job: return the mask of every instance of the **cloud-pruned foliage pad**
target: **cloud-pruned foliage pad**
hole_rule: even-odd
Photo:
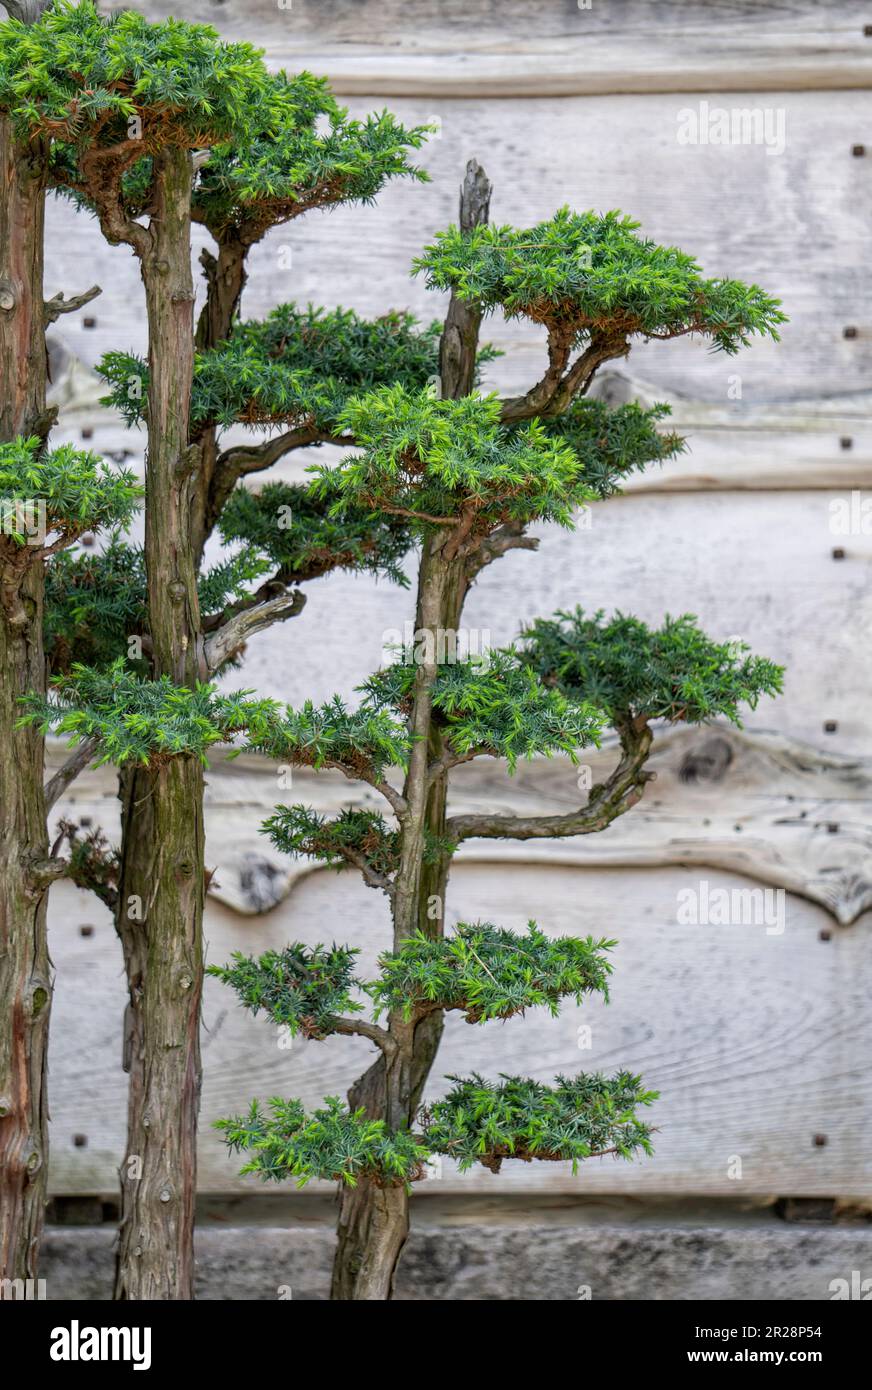
[[[705,279],[695,258],[673,247],[665,247],[636,235],[640,223],[613,210],[601,216],[593,212],[575,213],[565,206],[548,219],[528,229],[491,225],[476,226],[467,236],[454,225],[441,233],[415,262],[416,271],[425,272],[429,287],[456,291],[465,299],[480,302],[487,312],[500,307],[508,318],[525,317],[552,327],[570,329],[580,342],[595,332],[668,337],[694,332],[709,336],[714,347],[731,354],[749,343],[754,334],[778,339],[777,326],[786,320],[777,300],[756,286],[729,279]]]
[[[354,965],[358,950],[333,945],[329,950],[320,944],[311,948],[302,943],[291,943],[280,951],[268,951],[258,958],[248,957],[241,951],[233,952],[230,965],[207,967],[207,973],[233,988],[243,1006],[256,1015],[263,1011],[278,1025],[287,1027],[294,1037],[299,1033],[308,1038],[322,1038],[331,1031],[336,1015],[360,1011],[363,1006],[351,997],[355,986]]]
[[[240,1172],[256,1174],[265,1181],[295,1179],[300,1188],[313,1179],[332,1181],[355,1187],[362,1178],[370,1178],[378,1185],[406,1184],[422,1176],[428,1152],[417,1137],[406,1131],[389,1132],[385,1121],[368,1119],[363,1109],[352,1112],[336,1097],[326,1097],[324,1107],[308,1115],[300,1101],[271,1098],[267,1112],[254,1100],[247,1115],[215,1122],[232,1152],[249,1151],[251,1156]]]
[[[385,1010],[400,1009],[407,1020],[434,1009],[461,1010],[470,1024],[510,1016],[541,1005],[557,1017],[562,999],[570,996],[579,1005],[588,993],[597,992],[608,998],[607,980],[612,968],[604,954],[614,946],[614,941],[566,937],[549,938],[531,921],[525,936],[487,923],[459,924],[450,937],[434,940],[419,933],[403,942],[400,948],[379,958],[380,979],[368,988],[377,1005],[377,1014]]]
[[[72,541],[87,530],[127,523],[140,502],[142,491],[132,470],[110,465],[92,453],[65,443],[46,453],[39,438],[19,438],[0,444],[0,501],[24,501],[44,504],[47,533],[54,532],[56,537],[47,536],[47,544]],[[27,537],[13,528],[14,514],[10,509],[4,516],[4,532],[10,539],[24,545]]]
[[[424,1140],[435,1151],[456,1159],[462,1172],[478,1162],[496,1172],[505,1158],[571,1161],[574,1173],[580,1160],[610,1151],[627,1160],[638,1150],[651,1154],[651,1128],[635,1115],[636,1106],[647,1106],[657,1098],[657,1092],[643,1090],[640,1077],[623,1072],[611,1078],[582,1074],[572,1078],[557,1076],[554,1088],[532,1079],[503,1076],[499,1082],[490,1082],[475,1074],[467,1079],[451,1077],[455,1084],[446,1097],[430,1106],[424,1114]]]
[[[218,693],[214,685],[198,684],[194,690],[175,686],[166,675],[152,681],[137,676],[119,659],[104,671],[75,664],[69,675],[56,676],[47,697],[36,695],[27,697],[23,722],[36,723],[41,733],[71,734],[71,744],[95,738],[98,742],[97,765],[109,762],[119,766],[132,763],[154,767],[177,755],[194,755],[206,764],[206,752],[213,744],[229,741],[243,732],[250,738],[263,737],[267,728],[277,719],[279,707],[269,699],[251,700],[249,690],[227,695]]]
[[[751,655],[746,644],[736,639],[719,644],[704,634],[691,614],[666,619],[659,629],[652,629],[639,619],[618,613],[608,620],[602,612],[588,616],[581,608],[536,621],[527,630],[521,656],[540,677],[573,698],[585,698],[602,707],[618,727],[636,718],[699,722],[721,715],[740,725],[739,706],[744,703],[754,709],[762,695],[773,695],[781,691],[783,669],[766,658]]]

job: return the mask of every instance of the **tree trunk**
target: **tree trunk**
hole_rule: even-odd
[[[195,345],[197,352],[209,351],[226,341],[238,316],[241,297],[246,281],[246,258],[249,247],[234,229],[230,229],[218,239],[218,256],[214,256],[206,249],[200,254],[207,286],[207,295],[197,323]],[[201,451],[200,467],[192,507],[191,535],[194,558],[197,565],[201,563],[205,545],[217,521],[226,496],[215,497],[213,484],[218,454],[218,428],[211,426],[199,433],[196,441]]]
[[[201,1080],[199,1029],[203,975],[202,922],[204,881],[203,772],[198,759],[177,755],[154,767],[125,775],[123,792],[125,828],[117,924],[128,970],[129,1000],[125,1032],[130,1078],[127,1151],[122,1174],[122,1216],[115,1297],[132,1300],[193,1298],[193,1227],[196,1186],[196,1136]],[[145,543],[149,623],[156,676],[168,675],[179,685],[192,686],[201,673],[202,639],[189,523],[198,456],[187,445],[193,358],[193,289],[190,260],[190,157],[185,150],[167,150],[155,159],[156,208],[150,225],[152,245],[142,264],[149,326],[149,373]]]
[[[408,1197],[402,1188],[389,1220],[370,1185],[341,1191],[331,1299],[391,1298],[396,1267],[408,1232]],[[416,850],[417,864],[399,868],[398,881],[404,878],[404,894],[397,894],[400,916],[394,923],[395,945],[416,928],[436,940],[444,934],[444,910],[451,855],[443,855],[433,863],[423,863],[423,833],[444,834],[449,776],[446,772],[435,781],[425,799]],[[468,586],[462,559],[444,560],[436,537],[423,545],[419,576],[415,629],[457,630]],[[459,399],[473,389],[481,313],[476,304],[466,303],[452,294],[440,348],[440,377],[442,398]],[[441,1011],[427,1016],[414,1028],[410,1065],[411,1087],[406,1123],[412,1124],[443,1034],[444,1020]],[[488,219],[491,187],[482,169],[470,160],[460,195],[460,227],[466,232]],[[379,1058],[348,1094],[352,1109],[363,1105],[374,1118],[386,1114],[384,1057]],[[424,766],[441,754],[442,741],[427,712]],[[405,793],[409,797],[410,781],[420,782],[420,771],[411,770]],[[398,1239],[403,1220],[406,1232]]]
[[[44,740],[34,728],[15,729],[21,714],[20,696],[46,688],[43,642],[43,561],[32,546],[19,547],[6,537],[0,538],[2,595],[0,607],[0,874],[0,1272],[0,1279],[35,1279],[45,1206],[48,1157],[47,1049],[52,986],[46,927],[47,890],[34,869],[48,854],[44,794]],[[45,403],[47,369],[43,317],[43,251],[45,160],[42,144],[23,146],[15,141],[10,123],[0,116],[0,441],[9,442],[19,435],[45,437],[51,424]]]
[[[35,1279],[45,1203],[48,1156],[47,1050],[52,984],[46,929],[47,890],[34,870],[48,855],[43,782],[44,772],[44,741],[34,728],[14,728],[22,712],[18,697],[43,685],[42,608],[43,580],[41,557],[32,557],[20,580],[18,613],[5,604],[0,615],[0,748],[0,928],[0,1264],[0,1279]]]

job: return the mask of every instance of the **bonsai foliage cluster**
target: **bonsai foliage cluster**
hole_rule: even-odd
[[[630,1159],[636,1150],[650,1151],[650,1127],[635,1117],[635,1106],[651,1104],[656,1094],[643,1091],[638,1078],[623,1074],[611,1080],[599,1076],[559,1079],[554,1089],[516,1078],[494,1088],[474,1074],[469,1081],[458,1080],[445,1099],[419,1111],[421,1131],[390,1133],[383,1120],[374,1120],[361,1109],[349,1112],[332,1096],[324,1108],[308,1117],[299,1102],[273,1098],[266,1114],[255,1101],[247,1115],[218,1122],[230,1147],[252,1154],[243,1170],[267,1180],[294,1177],[301,1186],[313,1178],[338,1180],[353,1188],[364,1174],[380,1185],[419,1179],[425,1162],[439,1154],[456,1158],[462,1170],[477,1161],[497,1172],[503,1157],[577,1160],[608,1151]],[[473,1024],[506,1018],[540,1005],[556,1016],[565,997],[580,1003],[591,992],[608,998],[607,981],[611,967],[605,956],[615,942],[546,937],[532,921],[525,936],[485,923],[458,925],[451,937],[433,941],[419,933],[379,959],[380,978],[366,983],[353,978],[354,949],[293,946],[252,959],[237,951],[230,966],[209,968],[209,973],[231,986],[253,1014],[265,1010],[275,1023],[319,1041],[333,1033],[368,1031],[356,1016],[362,1006],[353,998],[355,986],[373,999],[376,1014],[397,1010],[407,1024],[437,1010],[458,1010]]]

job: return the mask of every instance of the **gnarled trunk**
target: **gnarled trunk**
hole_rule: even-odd
[[[0,1011],[0,1279],[35,1278],[45,1205],[48,1158],[47,1048],[52,987],[46,928],[47,891],[34,867],[48,856],[44,794],[44,741],[36,729],[14,727],[21,714],[20,696],[45,688],[43,637],[43,561],[32,549],[0,537],[0,735]],[[46,411],[46,359],[43,316],[43,240],[46,152],[39,142],[25,146],[15,141],[10,121],[0,116],[0,441],[8,442],[20,435],[46,437],[51,420]]]
[[[193,1298],[193,1223],[196,1186],[196,1136],[201,1076],[199,1029],[203,975],[202,926],[204,880],[203,773],[198,759],[179,755],[149,769],[126,774],[123,785],[125,829],[117,924],[128,970],[129,1001],[126,1024],[126,1049],[130,1072],[127,1151],[122,1172],[122,1220],[115,1295],[126,1300]],[[168,675],[178,684],[191,686],[201,674],[202,639],[189,523],[198,456],[187,445],[193,358],[193,288],[190,261],[191,159],[185,150],[168,150],[155,158],[156,207],[150,226],[152,243],[142,262],[149,326],[148,448],[146,474],[146,562],[149,622],[156,676]]]

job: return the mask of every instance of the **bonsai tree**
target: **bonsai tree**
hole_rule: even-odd
[[[353,950],[295,945],[255,960],[240,955],[212,972],[235,988],[243,1004],[310,1038],[353,1033],[375,1045],[378,1057],[343,1105],[336,1097],[310,1116],[297,1101],[276,1100],[219,1123],[231,1148],[248,1152],[246,1169],[266,1179],[329,1179],[343,1184],[333,1298],[387,1300],[408,1229],[408,1191],[430,1153],[498,1169],[503,1159],[577,1160],[610,1151],[626,1157],[649,1147],[649,1129],[635,1111],[653,1098],[634,1075],[559,1077],[551,1088],[527,1078],[455,1078],[446,1098],[420,1109],[445,1010],[458,1008],[473,1024],[605,990],[609,941],[550,939],[535,924],[521,937],[490,923],[462,923],[449,938],[444,935],[445,891],[452,854],[469,837],[554,837],[598,832],[637,802],[650,775],[645,766],[657,721],[738,720],[740,706],[780,689],[780,669],[737,644],[712,641],[686,616],[651,629],[635,619],[573,612],[533,623],[521,642],[480,662],[444,659],[459,629],[465,595],[481,568],[518,547],[535,547],[525,528],[539,520],[571,526],[576,508],[614,493],[628,472],[671,455],[682,443],[656,430],[665,408],[608,407],[584,397],[599,364],[627,353],[632,338],[704,334],[716,349],[734,353],[755,333],[777,335],[778,304],[754,285],[704,279],[690,256],[637,237],[637,225],[621,215],[568,212],[524,231],[486,225],[489,189],[480,169],[469,167],[458,226],[442,233],[417,263],[432,285],[453,292],[441,346],[442,394],[387,385],[350,400],[339,420],[359,446],[336,470],[319,469],[317,485],[339,519],[348,507],[403,520],[420,542],[415,644],[362,685],[356,709],[339,700],[290,710],[249,745],[285,763],[334,768],[380,792],[386,813],[352,809],[329,821],[300,806],[280,806],[263,827],[278,848],[335,865],[351,865],[388,899],[393,935],[374,982],[353,977]],[[618,764],[576,812],[543,816],[449,815],[446,797],[452,769],[477,757],[501,757],[510,773],[520,757],[567,755],[598,741],[607,727],[617,734]],[[496,308],[546,325],[548,369],[527,394],[504,401],[470,390],[480,316]],[[360,1018],[356,985],[373,999],[373,1018]]]
[[[165,729],[158,758],[132,753],[117,735],[117,721],[139,720],[148,692],[117,678],[116,656],[132,656],[136,673],[193,689],[233,658],[253,631],[299,612],[304,596],[287,587],[341,565],[368,567],[400,577],[396,562],[410,541],[402,526],[360,516],[337,525],[299,489],[286,489],[280,505],[300,501],[294,527],[264,553],[252,545],[208,575],[198,575],[204,545],[239,477],[269,466],[290,449],[326,439],[343,392],[405,372],[420,382],[435,370],[436,333],[416,330],[409,316],[390,316],[376,324],[286,306],[268,325],[243,328],[228,344],[245,275],[245,254],[270,227],[315,207],[370,200],[387,179],[398,174],[424,177],[407,159],[426,131],[406,131],[387,114],[352,122],[318,79],[269,76],[247,45],[224,45],[204,26],[150,24],[131,12],[104,20],[87,4],[55,7],[30,31],[6,26],[10,114],[28,140],[42,142],[50,182],[96,214],[109,241],[127,241],[140,259],[148,306],[149,361],[112,353],[104,365],[107,380],[131,419],[141,414],[148,427],[145,550],[141,553],[116,535],[102,556],[63,556],[50,574],[49,645],[54,669],[67,676],[55,704],[34,703],[47,719],[81,697],[115,701],[113,720],[83,704],[70,732],[92,729],[64,770],[63,787],[96,752],[120,753],[123,828],[120,851],[111,850],[100,831],[82,837],[74,825],[61,827],[72,851],[69,872],[112,907],[125,953],[130,999],[126,1022],[125,1063],[131,1073],[127,1156],[122,1171],[123,1212],[116,1292],[121,1298],[191,1296],[195,1132],[200,1070],[197,1031],[202,973],[200,930],[203,891],[202,778],[198,757]],[[216,237],[218,257],[206,254],[207,296],[196,334],[203,352],[192,411],[194,347],[189,226],[192,215]],[[294,422],[295,427],[260,444],[220,452],[219,429],[235,421],[262,426]],[[242,505],[226,524],[236,532],[263,522]],[[263,400],[259,378],[270,373],[272,395]],[[167,1025],[179,1043],[168,1056],[164,1043]],[[278,571],[252,592],[251,583],[269,572]],[[194,178],[190,150],[201,150]]]

